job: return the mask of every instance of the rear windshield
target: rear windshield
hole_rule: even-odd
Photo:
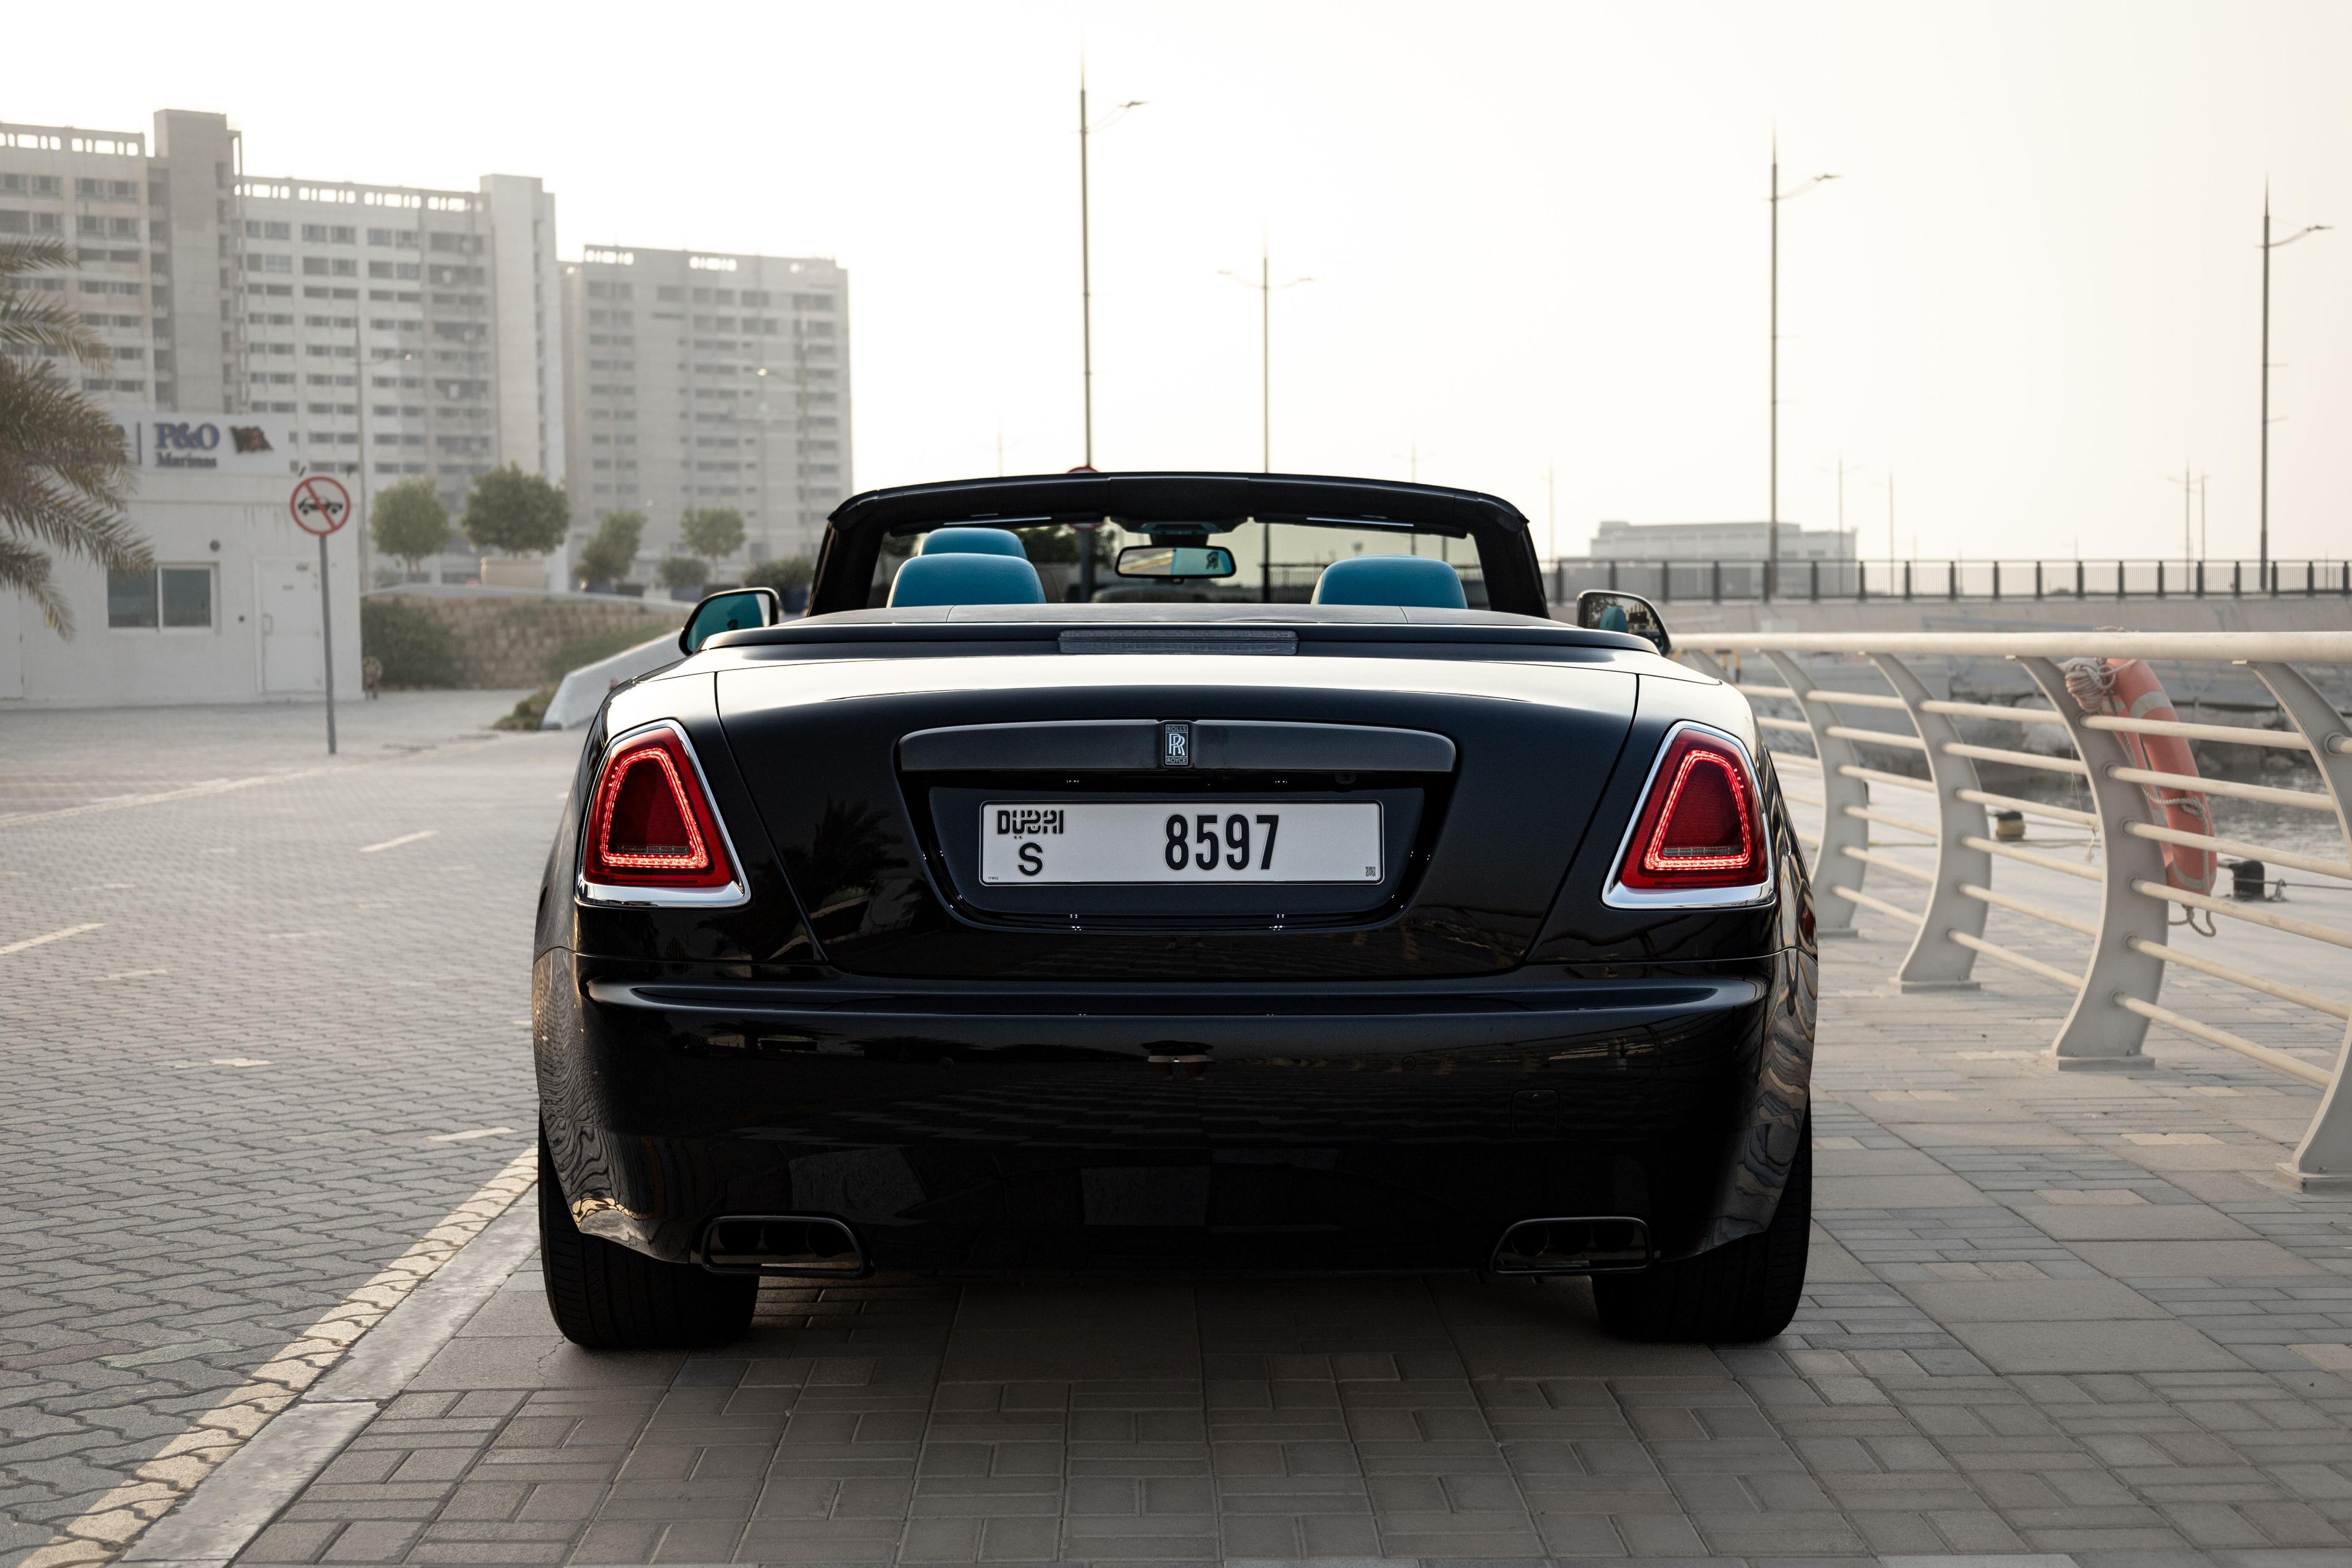
[[[1093,603],[1308,603],[1324,569],[1337,561],[1362,555],[1421,555],[1451,564],[1460,578],[1468,607],[1481,610],[1489,605],[1475,546],[1468,538],[1420,531],[1251,521],[1200,541],[1230,551],[1234,570],[1230,577],[1177,579],[1119,576],[1115,568],[1121,549],[1154,543],[1150,534],[1108,522],[1087,532],[1060,524],[1013,529],[1050,603],[1082,603],[1082,550],[1090,543],[1095,563]],[[922,544],[924,530],[888,533],[878,554],[868,603],[876,608],[887,604],[897,571]]]

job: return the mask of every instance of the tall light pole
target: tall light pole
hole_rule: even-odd
[[[1262,241],[1260,275],[1255,282],[1228,270],[1221,270],[1221,275],[1259,291],[1261,298],[1261,361],[1262,472],[1273,473],[1271,456],[1270,347],[1270,303],[1272,292],[1316,281],[1311,276],[1293,279],[1281,285],[1271,284],[1268,247]],[[1261,603],[1271,603],[1272,524],[1262,522],[1259,539],[1261,560]]]
[[[2270,585],[2268,512],[2268,459],[2270,416],[2270,349],[2271,252],[2315,233],[2326,230],[2329,225],[2309,225],[2283,239],[2273,240],[2269,190],[2266,184],[2263,200],[2261,331],[2262,336],[2261,419],[2259,511],[2260,521],[2259,546],[2261,590],[2267,593]]]
[[[2179,483],[2183,489],[2184,516],[2184,560],[2200,560],[2202,555],[2192,523],[2192,502],[2201,498],[2203,481],[2208,476],[2194,475],[2192,465],[2185,463],[2182,476],[2176,479],[2168,478],[2168,482]]]
[[[1078,92],[1078,140],[1080,181],[1083,429],[1084,468],[1094,468],[1092,400],[1089,174],[1088,165],[1088,135],[1095,127],[1089,123],[1083,62]],[[1080,540],[1079,581],[1081,602],[1092,603],[1095,585],[1092,538]],[[1129,100],[1120,105],[1100,123],[1105,127],[1144,100]]]
[[[1887,520],[1890,570],[1896,558],[1897,550],[1895,539],[1895,475],[1891,464],[1884,484],[1887,496]]]
[[[1844,508],[1844,480],[1847,475],[1863,471],[1864,465],[1847,465],[1843,462],[1842,449],[1832,468],[1826,470],[1834,473],[1837,483],[1837,527],[1842,539],[1846,531]]]
[[[1762,595],[1768,601],[1772,597],[1777,574],[1780,518],[1778,508],[1778,276],[1779,206],[1838,176],[1833,174],[1820,174],[1788,192],[1780,190],[1776,136],[1771,157],[1769,205],[1770,209],[1769,241],[1769,482],[1768,528],[1768,553]]]

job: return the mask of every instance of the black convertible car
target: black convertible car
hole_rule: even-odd
[[[761,1275],[845,1279],[871,1272],[1475,1269],[1589,1275],[1603,1321],[1638,1337],[1738,1340],[1778,1333],[1797,1305],[1807,1252],[1816,969],[1811,894],[1772,769],[1739,694],[1671,659],[1653,607],[1629,595],[1585,595],[1570,624],[1550,618],[1525,518],[1494,496],[1431,487],[1274,475],[1089,473],[909,487],[854,497],[832,514],[804,616],[788,619],[767,589],[723,592],[696,608],[676,664],[614,692],[589,733],[541,890],[533,979],[545,1284],[562,1331],[598,1348],[719,1342],[745,1329]],[[1307,602],[1275,602],[1283,552],[1325,565]]]

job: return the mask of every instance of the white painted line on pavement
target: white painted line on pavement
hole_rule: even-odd
[[[513,1133],[514,1128],[501,1127],[479,1129],[428,1136],[425,1141],[434,1142],[453,1142],[472,1141],[487,1137]]]
[[[357,852],[363,854],[372,854],[414,843],[436,836],[438,830],[427,829],[415,832],[362,847]]]
[[[0,946],[0,955],[5,955],[40,946],[102,928],[105,922],[85,922],[39,936]]]
[[[536,1146],[528,1148],[379,1274],[362,1284],[133,1473],[19,1563],[19,1568],[55,1568],[103,1563],[121,1554],[232,1457],[255,1445],[257,1480],[290,1478],[298,1489],[376,1410],[373,1402],[309,1404],[287,1435],[266,1442],[256,1441],[365,1334],[508,1209],[536,1181]],[[221,1559],[235,1553],[190,1549],[193,1542],[168,1534],[132,1554],[142,1561]],[[189,1515],[192,1537],[225,1532],[208,1497],[205,1513]],[[243,1487],[223,1489],[232,1509]],[[233,1523],[242,1529],[250,1517],[240,1510]],[[268,1522],[266,1513],[245,1538]],[[282,1499],[268,1505],[272,1515]]]
[[[424,747],[393,756],[335,763],[303,770],[227,780],[150,795],[116,797],[68,807],[0,816],[0,827],[68,818],[89,814],[155,805],[232,792],[258,785],[297,781],[331,773],[409,761],[421,756],[446,757],[499,743],[505,736],[492,736],[481,740]],[[229,852],[222,850],[205,850],[208,853]]]

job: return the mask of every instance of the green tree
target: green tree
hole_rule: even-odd
[[[466,535],[477,547],[513,554],[544,553],[562,544],[569,527],[569,506],[562,489],[510,463],[476,477],[468,494],[462,523]]]
[[[578,573],[583,583],[614,584],[625,579],[637,555],[646,520],[642,513],[632,510],[604,513],[593,534],[581,552]]]
[[[746,537],[741,514],[734,508],[702,508],[687,510],[681,517],[681,539],[688,551],[711,563],[714,575],[718,560],[740,549]]]
[[[415,477],[393,485],[374,497],[369,529],[375,546],[387,555],[401,560],[412,575],[424,559],[439,553],[452,537],[448,509],[429,479]]]
[[[26,289],[19,282],[26,275],[75,267],[74,255],[60,239],[0,241],[0,585],[34,599],[50,628],[65,638],[74,632],[69,606],[50,580],[52,548],[113,570],[141,570],[151,564],[150,551],[121,511],[134,478],[119,429],[106,413],[36,354],[56,356],[90,369],[104,369],[110,361],[105,346],[58,295]]]
[[[743,574],[744,585],[771,587],[789,601],[796,592],[804,592],[813,583],[814,563],[804,555],[757,562]]]
[[[698,592],[709,580],[709,572],[706,562],[691,555],[675,555],[663,560],[659,568],[660,578],[665,587],[675,593],[691,591]]]

